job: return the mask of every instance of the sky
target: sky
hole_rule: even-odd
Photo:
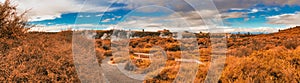
[[[164,29],[168,29],[172,31],[187,31],[200,32],[198,31],[206,32],[213,31],[212,27],[217,27],[225,32],[275,32],[280,29],[284,29],[300,25],[300,0],[14,0],[13,2],[18,5],[18,12],[23,12],[26,10],[30,10],[27,14],[30,24],[37,25],[30,30],[32,31],[40,31],[55,32],[72,28],[75,30],[107,30],[111,29],[140,30],[144,29],[148,31],[155,31]],[[1,3],[5,0],[0,0]]]

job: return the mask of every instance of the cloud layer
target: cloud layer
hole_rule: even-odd
[[[294,14],[285,14],[279,15],[268,17],[268,23],[275,24],[280,24],[295,25],[300,25],[300,12],[298,12]]]
[[[294,10],[288,11],[281,11],[279,7],[273,8],[270,6],[273,6],[298,5],[300,4],[300,0],[212,0],[220,12],[206,8],[205,8],[207,4],[199,3],[195,6],[205,7],[200,10],[196,10],[183,0],[118,0],[117,4],[113,4],[118,7],[109,8],[108,11],[112,11],[116,10],[118,12],[108,14],[103,12],[107,11],[107,8],[112,5],[115,0],[16,0],[15,2],[19,4],[18,11],[22,12],[28,9],[32,9],[28,14],[31,21],[39,22],[44,20],[44,24],[48,22],[47,20],[52,20],[51,23],[56,24],[55,22],[68,23],[73,23],[71,22],[65,22],[64,17],[64,15],[71,13],[79,13],[78,18],[74,15],[72,20],[77,19],[83,19],[84,24],[85,22],[96,21],[92,23],[102,22],[102,24],[107,24],[106,27],[112,27],[113,25],[108,24],[116,24],[124,20],[122,20],[127,10],[132,10],[136,8],[142,7],[146,5],[150,5],[163,6],[171,11],[171,13],[165,14],[161,12],[167,11],[159,7],[154,7],[144,8],[138,11],[145,15],[145,13],[162,13],[161,15],[166,15],[161,17],[156,17],[150,15],[150,17],[146,18],[142,16],[138,16],[134,17],[136,19],[125,18],[126,21],[122,22],[122,23],[118,25],[132,25],[140,29],[151,30],[157,30],[163,28],[177,30],[189,29],[190,30],[207,30],[207,27],[203,21],[211,18],[215,18],[219,16],[229,23],[232,23],[232,25],[237,25],[237,23],[241,23],[241,25],[231,27],[227,25],[227,31],[240,31],[263,30],[270,29],[267,31],[274,31],[277,27],[271,27],[267,28],[268,24],[265,27],[263,23],[293,25],[299,25],[300,19],[300,13],[293,13]],[[62,27],[68,27],[67,23],[66,25],[56,25],[59,27],[51,26],[52,27],[45,26],[43,27],[48,27],[46,31],[58,30]],[[97,15],[83,14],[87,12],[97,12]],[[266,5],[271,7],[262,7],[261,4]],[[100,18],[96,20],[90,20],[90,18]],[[86,25],[85,25],[81,25],[79,26],[92,28]],[[101,16],[105,16],[106,17],[100,20]],[[197,0],[187,0],[192,2]],[[213,4],[208,7],[213,8]],[[120,13],[124,13],[123,17]],[[84,12],[82,14],[77,12]],[[245,26],[252,28],[245,28]],[[119,11],[118,9],[124,9]],[[58,22],[57,19],[61,19]],[[182,28],[183,25],[186,28]],[[56,19],[55,21],[52,19]]]
[[[33,21],[51,20],[52,19],[59,18],[62,14],[78,12],[102,12],[106,11],[106,8],[111,4],[109,1],[105,0],[91,0],[87,1],[83,0],[16,0],[15,3],[18,4],[18,10],[19,12],[23,12],[26,10],[30,10],[27,15],[28,15],[30,20]]]
[[[29,15],[32,20],[32,21],[36,21],[50,19],[59,18],[61,14],[66,13],[77,12],[81,11],[85,12],[89,11],[90,12],[97,12],[105,11],[107,7],[111,5],[115,0],[88,0],[85,4],[85,0],[16,0],[17,4],[19,4],[19,8],[18,6],[19,11],[23,11],[28,9],[32,9],[31,10],[28,15]],[[213,0],[215,3],[218,9],[222,11],[227,10],[230,8],[246,8],[257,4],[278,5],[284,5],[289,4],[291,5],[300,4],[300,0]],[[173,10],[178,11],[193,11],[193,8],[187,3],[183,1],[185,0],[120,0],[116,3],[120,3],[127,4],[126,8],[137,8],[146,5],[154,5],[165,6]],[[80,10],[83,6],[84,4],[84,9]],[[0,0],[0,1],[4,1],[5,0]],[[147,10],[150,11],[152,10]]]
[[[273,5],[298,5],[300,4],[300,0],[213,0],[215,3],[218,9],[222,11],[232,8],[247,8],[258,4]]]

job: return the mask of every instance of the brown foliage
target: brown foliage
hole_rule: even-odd
[[[299,82],[300,80],[299,63],[299,57],[300,59],[299,53],[300,49],[299,48],[295,50],[290,51],[284,47],[276,47],[276,48],[269,50],[263,51],[259,51],[252,53],[249,57],[237,58],[233,57],[229,57],[227,60],[227,66],[223,72],[222,76],[221,81],[226,82],[291,82]]]
[[[10,2],[10,0],[6,0],[4,3],[0,3],[0,33],[0,38],[3,38],[16,39],[24,37],[25,33],[28,29],[24,28],[28,26],[27,21],[28,20],[24,17],[25,13],[19,14],[16,11],[16,6],[12,6]]]
[[[76,73],[75,68],[73,61],[72,50],[72,46],[70,41],[69,40],[68,42],[66,37],[59,34],[28,33],[27,38],[23,40],[22,39],[23,44],[17,47],[12,48],[5,54],[0,56],[1,61],[0,62],[0,81],[5,82],[5,81],[14,82],[79,82],[79,80]]]
[[[0,3],[0,45],[1,51],[0,49],[0,54],[4,54],[9,50],[22,44],[22,40],[24,39],[26,34],[25,34],[28,29],[24,27],[28,26],[27,21],[24,16],[25,14],[26,13],[18,14],[17,14],[16,10],[16,6],[11,5],[10,0],[6,0],[4,3]]]

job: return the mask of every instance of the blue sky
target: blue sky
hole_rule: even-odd
[[[70,28],[76,26],[76,29],[99,29],[104,30],[122,27],[128,29],[135,29],[139,30],[143,29],[152,31],[156,31],[162,29],[169,29],[172,31],[179,31],[187,28],[193,31],[206,31],[210,28],[202,21],[208,17],[214,18],[220,16],[224,24],[216,26],[224,28],[226,32],[274,32],[279,30],[277,29],[283,29],[298,25],[300,25],[300,13],[298,13],[300,10],[300,1],[296,0],[255,0],[251,1],[247,0],[212,0],[212,1],[219,12],[214,11],[209,8],[201,10],[196,10],[182,0],[155,0],[151,1],[145,0],[90,0],[86,1],[82,0],[56,1],[46,0],[41,1],[39,0],[19,0],[15,2],[20,5],[19,12],[30,8],[31,10],[28,14],[31,23],[38,26],[31,30],[48,31],[58,31]],[[176,27],[184,25],[184,27]],[[50,2],[55,4],[49,4]]]

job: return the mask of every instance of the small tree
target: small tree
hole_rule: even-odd
[[[18,39],[23,38],[25,34],[29,28],[25,28],[28,26],[27,18],[26,20],[25,15],[26,12],[19,14],[17,14],[16,7],[17,6],[11,5],[11,4],[10,0],[6,0],[4,3],[0,3],[0,38],[11,39]]]

